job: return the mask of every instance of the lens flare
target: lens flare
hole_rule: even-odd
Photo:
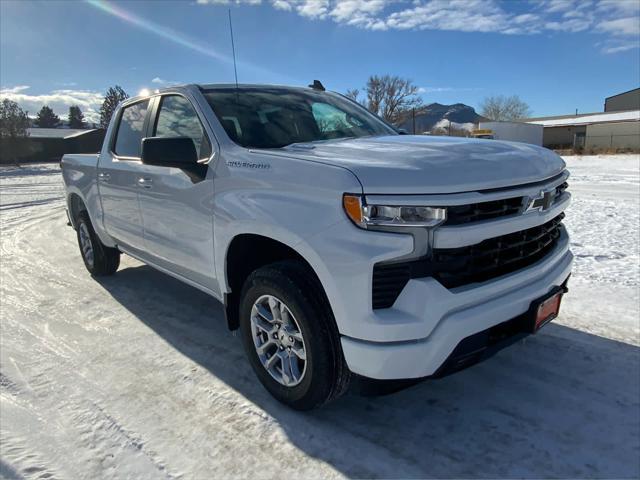
[[[106,0],[86,0],[86,3],[103,12],[120,19],[143,30],[199,53],[218,60],[228,64],[233,64],[233,59],[229,56],[220,53],[214,49],[195,40],[175,30],[160,24],[144,18]],[[262,76],[275,76],[282,77],[266,69],[244,62],[238,61],[238,65],[253,71]]]
[[[200,44],[177,31],[141,17],[118,6],[105,0],[87,0],[88,4],[106,13],[121,19],[144,30],[200,53],[226,62],[231,62],[230,58],[220,53],[209,47]]]

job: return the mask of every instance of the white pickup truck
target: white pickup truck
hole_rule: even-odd
[[[313,409],[343,394],[354,375],[379,380],[403,380],[442,376],[472,364],[541,327],[557,315],[573,262],[562,218],[570,200],[564,160],[549,150],[521,143],[403,135],[353,101],[316,85],[312,88],[248,85],[193,85],[171,88],[123,102],[113,116],[100,155],[64,155],[62,165],[69,219],[76,231],[84,263],[92,276],[115,274],[123,252],[223,301],[229,329],[239,329],[246,354],[258,378],[274,397],[296,409]]]

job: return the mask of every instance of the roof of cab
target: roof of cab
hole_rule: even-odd
[[[213,84],[201,84],[195,85],[202,90],[227,89],[239,88],[240,89],[272,89],[295,90],[312,90],[311,88],[302,86],[297,86],[274,84],[245,84],[225,83],[217,83]]]
[[[122,102],[122,105],[128,105],[154,96],[155,95],[183,90],[188,90],[194,88],[198,89],[204,92],[206,91],[220,89],[231,89],[235,88],[244,89],[272,89],[291,90],[318,91],[310,87],[273,84],[248,84],[222,83],[214,83],[212,84],[183,84],[173,85],[151,91],[145,95],[138,95],[127,99]]]

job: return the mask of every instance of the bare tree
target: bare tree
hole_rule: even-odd
[[[360,99],[360,90],[358,89],[350,89],[345,92],[345,96],[359,103],[362,103]]]
[[[513,121],[529,117],[531,114],[531,110],[528,104],[520,99],[517,95],[507,97],[500,95],[485,98],[481,105],[481,115],[495,121]]]
[[[422,106],[422,101],[418,94],[418,88],[410,79],[406,79],[396,76],[387,75],[381,76],[374,75],[369,78],[366,86],[367,96],[367,107],[371,112],[375,113],[391,123],[397,123],[405,118],[411,110]]]
[[[413,109],[419,109],[422,105],[422,101],[418,95],[418,87],[414,85],[411,80],[402,78],[397,76],[385,75],[381,76],[375,75],[370,76],[364,89],[365,98],[361,100],[360,95],[361,91],[357,89],[348,90],[345,95],[350,98],[362,104],[370,111],[391,123],[397,124],[404,120],[410,113]]]

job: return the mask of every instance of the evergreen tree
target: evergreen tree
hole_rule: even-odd
[[[80,109],[80,107],[76,105],[69,107],[69,112],[68,117],[69,127],[72,128],[78,128],[78,129],[86,127],[84,116]]]
[[[120,86],[116,85],[116,86],[109,88],[106,94],[102,105],[100,109],[100,126],[105,129],[107,128],[114,112],[119,103],[130,97]]]
[[[41,109],[38,113],[34,123],[37,127],[44,128],[55,128],[59,126],[61,122],[59,117],[55,114],[51,108],[45,105]]]

